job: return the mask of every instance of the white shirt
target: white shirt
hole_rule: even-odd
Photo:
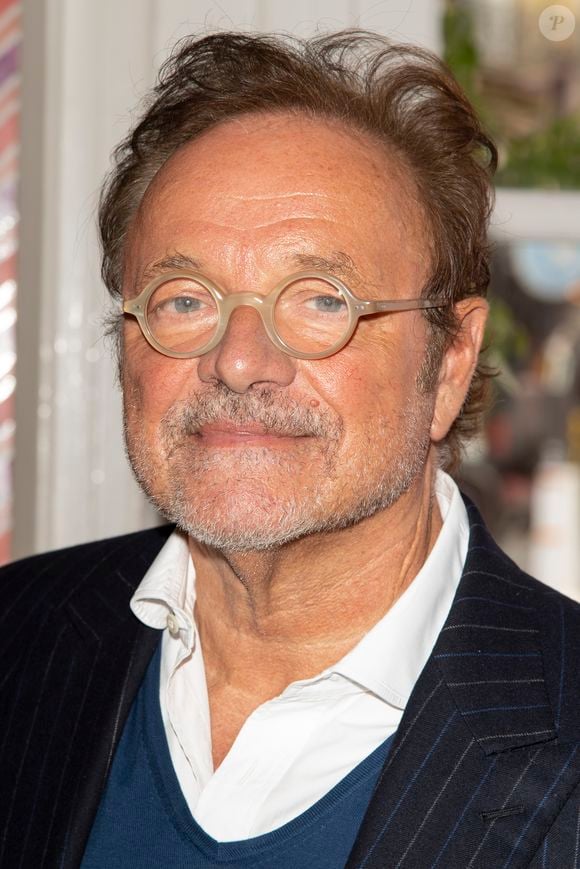
[[[466,557],[469,528],[466,510],[456,485],[448,475],[438,472],[435,489],[444,525],[423,567],[395,604],[347,655],[315,677],[290,684],[280,695],[258,707],[246,720],[228,754],[214,773],[212,761],[210,719],[202,651],[193,618],[195,598],[195,572],[185,536],[176,531],[171,535],[139,585],[130,603],[134,614],[148,626],[163,630],[161,655],[160,702],[170,754],[182,791],[194,818],[207,833],[218,841],[242,840],[271,831],[298,816],[316,802],[396,730],[412,690],[428,658],[448,614]]]

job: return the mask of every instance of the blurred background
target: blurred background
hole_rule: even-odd
[[[99,186],[108,167],[110,153],[135,118],[135,109],[174,42],[186,34],[228,29],[288,32],[298,36],[355,25],[430,48],[446,58],[500,146],[497,201],[492,224],[494,251],[488,362],[498,368],[493,403],[482,437],[468,449],[460,474],[462,486],[477,502],[500,543],[525,569],[580,600],[580,0],[554,5],[534,0],[294,0],[55,0],[0,0],[0,561],[145,527],[159,521],[131,478],[122,446],[120,399],[111,352],[102,332],[108,297],[100,281],[94,218]]]

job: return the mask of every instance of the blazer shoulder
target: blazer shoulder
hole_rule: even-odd
[[[45,661],[61,641],[62,632],[67,632],[68,641],[74,645],[78,638],[85,644],[96,639],[100,642],[120,627],[131,627],[134,619],[128,605],[133,593],[173,529],[170,525],[62,549],[22,559],[0,569],[0,595],[2,602],[0,617],[0,686],[9,685],[13,675],[18,673],[26,659]]]
[[[174,529],[171,524],[55,550],[19,559],[0,568],[0,591],[5,612],[13,602],[41,595],[49,605],[57,607],[69,597],[74,586],[85,579],[101,577],[105,573],[122,571],[127,574],[130,582],[135,577],[135,587]]]
[[[527,576],[537,600],[536,617],[541,642],[543,663],[546,685],[554,712],[559,739],[563,743],[580,742],[580,714],[578,704],[580,693],[580,604],[557,591]]]
[[[561,744],[580,743],[580,714],[578,704],[580,693],[580,604],[548,586],[522,573],[522,582],[527,583],[531,593],[530,597],[534,601],[535,621],[539,635],[545,684],[549,696],[559,740]]]
[[[469,498],[463,494],[469,520],[470,534],[466,565],[466,570],[471,574],[494,577],[507,583],[506,589],[514,598],[523,597],[529,598],[540,606],[550,606],[563,607],[571,612],[580,611],[580,604],[530,575],[516,564],[500,547],[487,528],[478,510]]]
[[[560,740],[569,741],[580,740],[580,718],[577,699],[580,695],[580,604],[529,575],[515,564],[494,541],[474,506],[467,500],[467,507],[470,520],[470,541],[461,590],[464,597],[471,597],[473,601],[485,599],[481,606],[490,608],[489,613],[502,611],[502,629],[507,637],[510,631],[523,636],[537,634],[544,678]]]

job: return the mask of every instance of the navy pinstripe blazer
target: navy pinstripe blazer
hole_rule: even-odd
[[[471,536],[465,568],[448,620],[414,689],[348,863],[348,867],[423,869],[486,869],[528,867],[535,869],[580,869],[580,607],[523,574],[494,544],[475,509],[470,505]],[[0,718],[0,866],[4,869],[78,868],[123,724],[159,636],[132,617],[127,602],[172,528],[162,528],[35,557],[0,570],[2,600]]]

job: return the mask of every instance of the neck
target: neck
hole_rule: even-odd
[[[432,471],[428,472],[390,508],[345,530],[322,535],[313,535],[268,552],[217,552],[190,541],[190,549],[196,569],[196,619],[201,639],[209,689],[214,684],[236,686],[239,691],[259,693],[259,703],[278,694],[291,682],[313,676],[345,655],[390,608],[415,577],[428,556],[442,525],[432,485]]]

